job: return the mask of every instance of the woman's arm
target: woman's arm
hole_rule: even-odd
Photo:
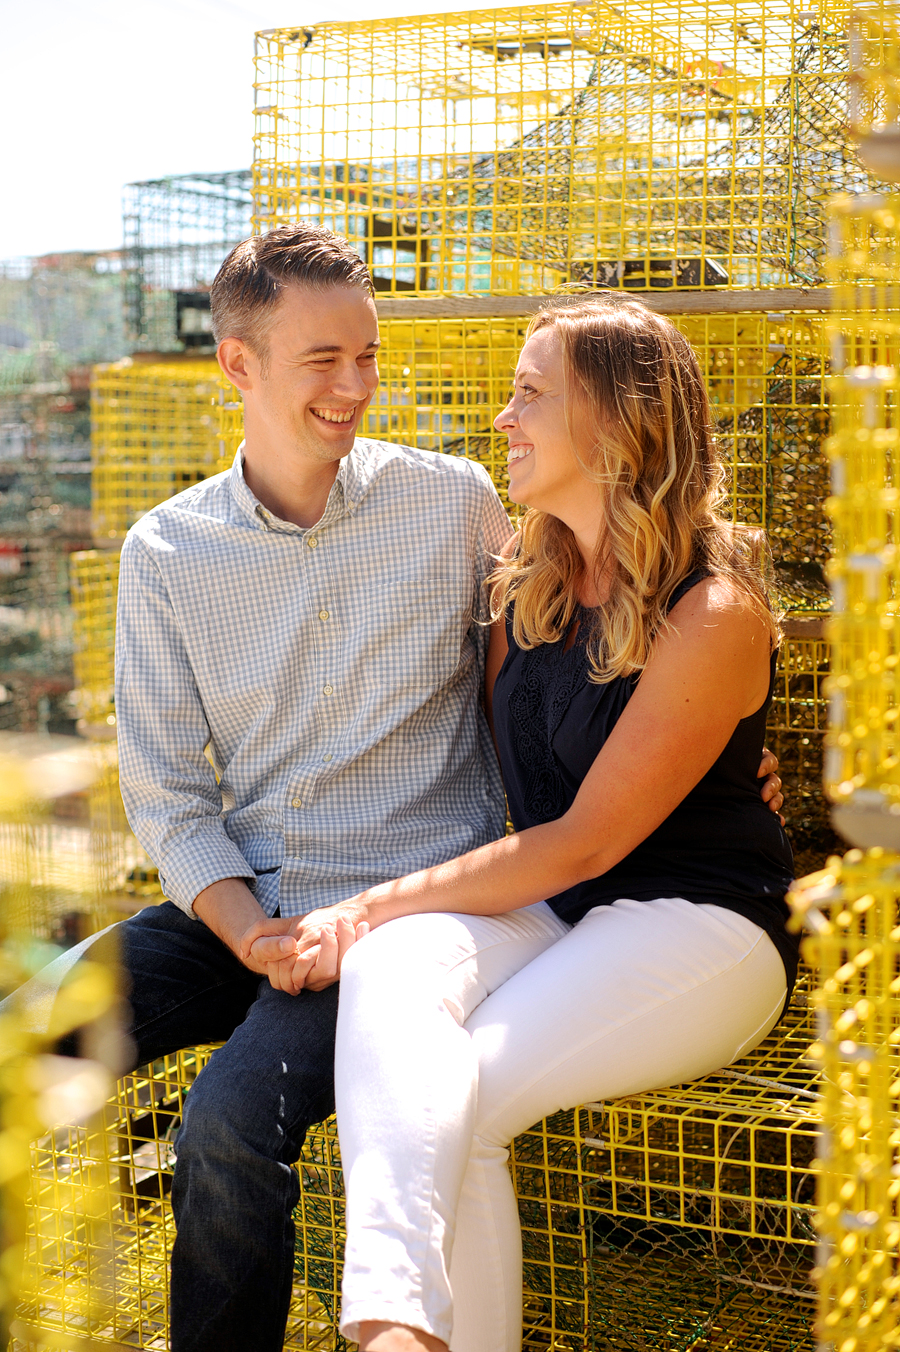
[[[667,817],[716,761],[740,720],[757,710],[765,699],[769,677],[768,636],[763,626],[720,580],[709,579],[692,589],[672,612],[673,627],[657,638],[651,658],[626,708],[587,775],[571,808],[561,818],[491,843],[454,860],[372,888],[334,908],[304,917],[297,929],[298,953],[318,944],[323,927],[333,925],[338,916],[374,927],[398,916],[427,911],[496,914],[526,906],[607,871],[629,853]]]

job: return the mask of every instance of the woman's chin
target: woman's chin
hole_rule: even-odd
[[[527,476],[508,471],[509,482],[507,491],[507,495],[510,501],[523,506],[529,505],[527,499],[529,495],[526,480]]]

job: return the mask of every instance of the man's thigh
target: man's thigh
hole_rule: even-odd
[[[276,990],[262,981],[244,1020],[214,1054],[187,1095],[183,1133],[178,1146],[179,1159],[188,1140],[202,1152],[217,1148],[242,1154],[247,1149],[260,1156],[288,1165],[298,1158],[307,1128],[333,1112],[333,1075],[338,996],[337,984],[319,992],[302,991],[295,997]]]
[[[204,923],[190,918],[168,901],[146,908],[87,944],[82,957],[121,964],[124,993],[132,1011],[126,1025],[134,1044],[133,1064],[140,1065],[182,1048],[203,1043],[225,1041],[243,1021],[258,992],[262,978],[246,969]]]

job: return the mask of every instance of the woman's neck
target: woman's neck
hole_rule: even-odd
[[[588,552],[580,539],[576,535],[576,540],[582,560],[582,570],[578,580],[577,593],[580,604],[587,608],[595,608],[607,600],[610,590],[614,567],[612,560],[608,559],[601,567],[599,574],[596,570],[596,545]]]

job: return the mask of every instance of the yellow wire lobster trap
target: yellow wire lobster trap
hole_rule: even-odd
[[[838,198],[832,212],[832,238],[835,308],[832,340],[834,367],[834,434],[829,444],[833,493],[828,507],[834,524],[834,554],[829,570],[835,609],[831,628],[836,665],[828,689],[831,701],[831,728],[825,780],[846,835],[860,845],[891,844],[900,839],[900,745],[898,741],[898,550],[900,546],[900,431],[898,409],[900,354],[900,199],[893,197]]]
[[[3,786],[0,796],[3,860],[0,882],[0,1206],[4,1223],[0,1232],[0,1340],[27,1338],[27,1332],[16,1319],[18,1303],[34,1297],[37,1278],[36,1250],[45,1252],[48,1244],[92,1249],[95,1274],[108,1270],[110,1255],[106,1187],[108,1174],[105,1150],[99,1151],[90,1168],[75,1177],[62,1157],[51,1225],[32,1226],[30,1236],[26,1222],[33,1181],[30,1175],[30,1140],[65,1122],[84,1123],[102,1104],[111,1086],[119,1044],[119,996],[113,961],[96,959],[79,964],[61,983],[52,1011],[21,997],[19,987],[61,951],[47,942],[43,924],[46,881],[40,827],[50,798],[83,786],[94,773],[89,757],[85,752],[48,749],[36,744],[0,758]],[[89,1281],[70,1293],[69,1315],[73,1325],[108,1316],[110,1295]],[[75,1041],[72,1057],[54,1055],[58,1038],[72,1036]],[[81,885],[89,892],[90,879],[81,878]],[[75,1136],[85,1128],[73,1125]]]
[[[91,387],[92,445],[92,528],[95,541],[105,549],[120,543],[130,526],[152,506],[215,472],[218,453],[212,405],[217,390],[218,368],[213,361],[151,364],[127,362],[95,367]]]
[[[781,0],[759,7],[736,0],[694,0],[664,7],[653,0],[628,0],[615,7],[599,0],[267,30],[257,35],[253,191],[256,230],[305,219],[326,225],[353,241],[373,270],[378,290],[393,293],[535,293],[567,284],[644,289],[753,288],[816,283],[822,278],[824,201],[836,190],[865,187],[867,180],[844,135],[848,56],[844,6]]]
[[[70,586],[74,619],[73,662],[79,733],[97,740],[104,740],[115,736],[114,691],[114,640],[119,562],[118,552],[94,550],[75,552],[69,556]]]
[[[867,854],[855,849],[800,884],[791,904],[811,932],[804,949],[817,968],[817,988],[814,992],[818,1037],[810,1052],[822,1069],[822,1126],[819,1149],[818,1232],[819,1346],[839,1352],[883,1352],[897,1347],[900,1322],[900,1165],[898,992],[900,865],[898,857],[875,848]]]
[[[119,917],[112,899],[117,897],[120,910],[138,909],[142,898],[160,899],[157,873],[130,831],[119,791],[114,690],[114,646],[119,560],[119,552],[94,550],[73,553],[70,557],[70,579],[73,613],[75,695],[80,733],[90,740],[95,773],[88,791],[90,831],[90,855],[94,872],[97,907],[105,924]]]

